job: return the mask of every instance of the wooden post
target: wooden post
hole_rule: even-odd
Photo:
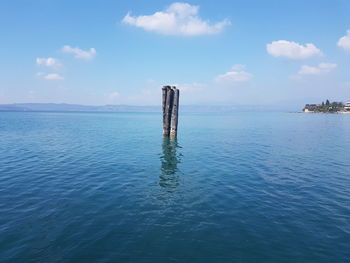
[[[179,90],[175,87],[173,86],[172,88],[174,92],[174,96],[173,100],[172,111],[170,127],[170,136],[172,137],[176,137],[177,135],[178,117],[178,113],[179,95]]]
[[[163,120],[163,135],[166,136],[176,137],[177,133],[178,120],[178,116],[179,94],[179,90],[177,90],[175,86],[171,87],[172,86],[163,86],[162,89],[162,98]]]
[[[169,136],[170,134],[170,128],[171,116],[173,97],[173,93],[174,93],[170,86],[166,86],[167,91],[166,94],[166,98],[165,103],[163,117],[164,115],[163,124],[163,135],[165,136]]]
[[[166,112],[167,114],[166,108],[166,104],[167,96],[168,86],[163,86],[162,89],[162,103],[163,119],[163,135],[166,136],[167,131],[168,127],[167,129],[167,125],[166,118],[167,120]]]

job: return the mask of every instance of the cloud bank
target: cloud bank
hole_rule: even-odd
[[[37,77],[47,80],[63,80],[64,78],[60,75],[56,73],[48,73],[48,74],[41,72],[40,72],[36,74],[37,76]]]
[[[225,73],[217,76],[214,81],[218,84],[225,85],[233,85],[237,83],[247,82],[253,78],[253,76],[252,74],[245,71],[244,70],[245,66],[243,65],[238,64],[233,66],[231,71]]]
[[[123,23],[144,29],[144,30],[166,35],[175,35],[190,36],[207,35],[216,34],[221,32],[225,26],[229,25],[230,21],[226,19],[222,21],[212,24],[202,19],[198,16],[199,6],[196,6],[185,3],[172,3],[166,10],[157,12],[151,15],[131,16],[129,12],[122,20]]]
[[[62,48],[62,52],[64,53],[73,54],[75,58],[80,59],[87,60],[89,60],[93,59],[96,55],[96,50],[95,48],[91,48],[88,50],[84,50],[77,47],[74,48],[68,45],[66,45]]]
[[[321,63],[318,66],[314,67],[306,65],[303,65],[299,71],[298,74],[301,75],[319,75],[328,73],[333,70],[337,67],[337,64],[331,63],[323,63],[325,62]]]
[[[344,36],[340,38],[337,44],[340,47],[348,51],[350,51],[350,30],[347,30],[347,35]]]
[[[321,56],[322,54],[321,50],[317,48],[314,44],[310,43],[308,43],[304,45],[294,42],[283,40],[280,40],[276,41],[271,42],[273,43],[267,44],[267,52],[271,55],[275,57],[285,57],[291,59],[305,59],[314,56]]]
[[[56,69],[62,66],[61,65],[61,64],[57,59],[49,57],[50,58],[36,58],[36,64],[42,66],[50,67]]]

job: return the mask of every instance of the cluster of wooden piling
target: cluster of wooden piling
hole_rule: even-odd
[[[179,96],[179,90],[174,86],[163,86],[162,89],[162,95],[163,117],[163,135],[165,136],[176,137],[177,135],[178,118]]]

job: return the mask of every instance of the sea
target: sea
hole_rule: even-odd
[[[350,114],[308,114],[281,112],[240,112],[208,113],[180,112],[177,139],[163,138],[161,113],[26,112],[0,112],[0,262],[148,262],[152,263],[175,262],[318,262],[350,262]]]

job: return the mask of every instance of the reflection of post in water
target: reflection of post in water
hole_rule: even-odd
[[[161,162],[161,168],[160,183],[159,181],[160,186],[170,189],[176,188],[179,184],[180,179],[178,174],[180,173],[179,169],[177,168],[177,164],[181,162],[181,154],[177,153],[177,148],[181,148],[178,144],[176,137],[175,138],[163,136],[163,142],[162,146],[163,154],[160,158]]]

